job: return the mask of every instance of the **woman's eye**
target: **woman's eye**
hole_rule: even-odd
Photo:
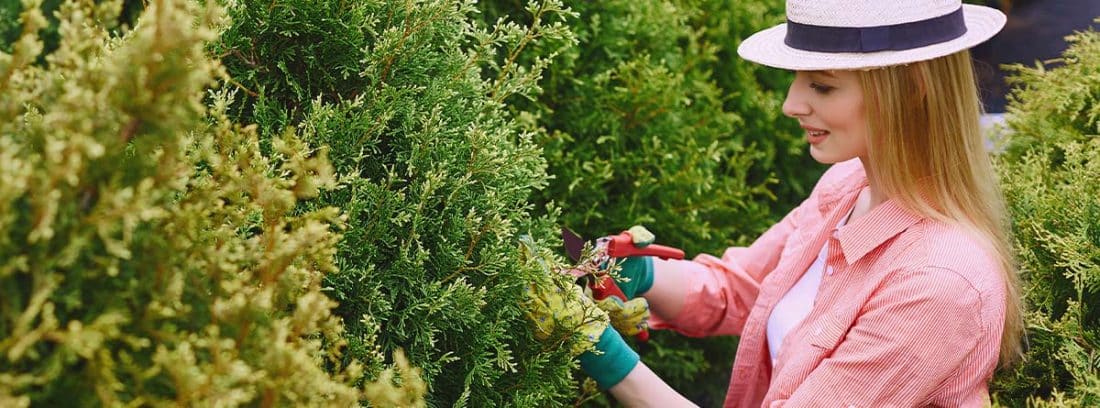
[[[817,83],[811,82],[809,87],[815,91],[820,94],[826,94],[833,90],[834,87]]]

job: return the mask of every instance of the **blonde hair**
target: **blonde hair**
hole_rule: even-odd
[[[1006,284],[1006,311],[1000,353],[1001,366],[1009,366],[1022,356],[1021,343],[1024,332],[1023,309],[1015,260],[1012,252],[1006,208],[989,155],[986,150],[979,121],[982,112],[969,51],[963,51],[927,61],[858,72],[867,109],[871,136],[868,141],[869,175],[883,193],[918,213],[930,218],[959,224],[975,232],[987,242],[991,251],[1001,262]]]

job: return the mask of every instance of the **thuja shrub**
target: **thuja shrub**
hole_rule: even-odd
[[[19,17],[23,9],[21,1],[9,0],[0,3],[0,50],[11,54],[11,45],[21,36],[21,23]],[[112,11],[112,20],[99,22],[116,34],[132,26],[143,9],[146,0],[92,0],[93,3],[100,3],[118,8],[117,12]],[[39,37],[43,45],[42,57],[51,53],[57,48],[59,38],[58,27],[60,22],[56,13],[67,0],[41,0],[39,8],[45,19],[45,24],[39,31]]]
[[[290,132],[273,138],[271,152],[262,155],[254,128],[235,125],[224,116],[225,92],[207,94],[221,69],[205,55],[204,44],[215,38],[222,13],[186,0],[154,0],[132,31],[120,36],[111,33],[121,2],[70,1],[61,5],[57,15],[58,48],[44,56],[40,32],[47,24],[37,0],[23,2],[19,36],[0,59],[0,222],[0,406],[241,406],[351,405],[362,399],[418,404],[418,371],[400,362],[381,382],[357,389],[361,367],[338,364],[344,336],[340,319],[332,313],[335,303],[321,293],[322,277],[334,271],[340,212],[330,206],[294,212],[295,204],[335,184],[324,150],[311,148]],[[215,103],[208,110],[203,97]]]
[[[770,202],[773,219],[778,220],[807,197],[826,167],[815,161],[809,154],[803,131],[795,120],[782,114],[782,105],[793,76],[791,71],[767,67],[741,58],[735,52],[743,39],[760,30],[784,22],[785,2],[776,0],[760,0],[750,1],[701,0],[690,2],[704,12],[694,13],[688,22],[699,32],[702,41],[714,49],[714,57],[703,64],[713,77],[721,93],[724,109],[737,114],[740,120],[733,131],[755,156],[746,179],[751,183],[767,182],[768,189],[776,198]]]
[[[688,21],[703,10],[688,5],[664,0],[583,2],[572,6],[578,17],[568,20],[580,43],[561,52],[542,78],[540,99],[528,104],[518,99],[513,103],[545,130],[539,140],[554,178],[538,199],[542,202],[557,202],[563,207],[562,223],[589,236],[618,232],[633,223],[645,223],[665,242],[680,245],[690,252],[717,248],[757,231],[768,221],[768,194],[762,183],[751,184],[745,179],[755,155],[735,131],[741,120],[736,113],[723,109],[723,96],[706,66],[715,58],[714,48],[700,38],[702,33]],[[487,14],[517,14],[501,2]]]
[[[1057,67],[1017,68],[1013,81],[1017,87],[1009,97],[1009,132],[1003,141],[1005,150],[997,162],[1013,220],[1013,230],[1027,305],[1028,347],[1024,361],[1011,370],[999,373],[992,387],[997,401],[1008,406],[1095,406],[1100,404],[1100,367],[1097,363],[1100,352],[1100,198],[1100,72],[1100,34],[1092,31],[1075,35]]]
[[[537,200],[561,207],[561,223],[591,237],[615,233],[635,224],[645,224],[666,244],[682,247],[690,254],[702,252],[719,253],[730,245],[746,244],[800,201],[821,172],[821,166],[805,165],[808,159],[795,122],[782,116],[780,106],[791,74],[741,61],[735,51],[742,37],[782,20],[782,1],[744,2],[647,0],[583,2],[571,6],[578,16],[567,21],[580,43],[555,57],[542,81],[538,99],[509,101],[537,131],[554,179]],[[647,345],[637,344],[645,362],[677,389],[704,406],[722,403],[737,342],[732,338],[689,340],[671,333],[660,333]],[[482,1],[483,19],[521,15],[512,1]],[[540,57],[557,48],[548,46],[531,50],[527,58]]]
[[[335,312],[344,319],[349,347],[343,362],[365,361],[368,377],[377,369],[370,356],[376,345],[382,352],[403,348],[414,365],[422,368],[430,406],[553,406],[573,400],[578,393],[570,376],[575,364],[563,346],[536,341],[522,312],[523,290],[531,281],[547,278],[543,270],[523,263],[515,238],[526,233],[544,247],[552,237],[553,213],[533,219],[531,195],[547,184],[546,164],[532,136],[504,106],[506,98],[533,94],[544,63],[507,57],[545,39],[572,43],[560,19],[568,13],[557,0],[530,2],[527,25],[502,20],[486,26],[477,26],[473,2],[430,1],[242,0],[229,8],[233,22],[210,51],[220,56],[240,91],[233,115],[255,121],[269,138],[295,125],[304,140],[328,147],[340,186],[303,207],[335,205],[347,211],[347,228],[337,254],[342,273],[326,279],[326,293],[341,304]]]

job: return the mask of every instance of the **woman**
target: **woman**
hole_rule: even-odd
[[[787,0],[788,23],[759,32],[740,44],[739,55],[762,64],[797,71],[782,110],[805,128],[811,156],[830,165],[807,200],[746,248],[730,248],[720,257],[701,255],[691,261],[631,259],[623,269],[625,295],[642,295],[651,304],[654,328],[672,329],[689,336],[741,335],[725,406],[987,406],[988,382],[997,366],[1019,358],[1022,326],[1018,286],[1005,227],[1005,211],[979,129],[980,109],[968,49],[994,35],[1004,25],[1004,15],[994,9],[947,0],[855,1]],[[651,372],[613,329],[600,322],[595,352],[581,355],[582,367],[626,406],[667,406],[690,404]]]

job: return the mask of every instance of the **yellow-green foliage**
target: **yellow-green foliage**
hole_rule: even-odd
[[[533,0],[522,14],[531,20],[521,25],[511,17],[487,26],[477,25],[475,1],[309,0],[238,0],[228,10],[233,20],[212,48],[242,90],[233,109],[244,120],[255,121],[266,137],[280,134],[288,127],[297,127],[304,140],[327,145],[340,186],[303,207],[332,204],[343,209],[349,219],[337,256],[342,272],[325,279],[326,294],[341,304],[335,312],[344,319],[348,343],[343,361],[362,362],[368,378],[378,378],[377,351],[404,350],[412,364],[420,368],[428,390],[427,403],[433,406],[503,407],[563,406],[577,395],[571,373],[576,364],[568,348],[537,341],[524,314],[525,288],[546,274],[524,262],[515,239],[527,233],[543,248],[556,239],[551,216],[532,217],[531,195],[546,185],[545,163],[531,133],[506,108],[502,100],[531,97],[546,62],[519,62],[514,56],[549,39],[569,43],[571,35],[561,22],[569,13],[560,0]]]
[[[1010,98],[1010,133],[1005,141],[1007,150],[999,159],[1000,174],[1013,218],[1017,252],[1025,285],[1029,347],[1025,361],[1012,370],[999,374],[993,388],[1000,403],[1012,406],[1100,406],[1100,181],[1100,33],[1088,32],[1075,35],[1060,67],[1020,69],[1015,80],[1019,88]]]
[[[59,12],[59,47],[38,63],[43,43],[38,33],[46,23],[37,0],[25,0],[21,35],[9,53],[0,54],[0,257],[0,406],[77,406],[116,405],[239,406],[353,405],[362,398],[374,401],[405,395],[402,400],[414,406],[424,391],[416,371],[398,364],[403,386],[374,385],[366,393],[352,385],[361,375],[357,364],[331,373],[325,367],[340,357],[343,327],[331,312],[336,304],[321,293],[322,276],[335,271],[334,257],[342,220],[337,208],[292,212],[299,200],[308,199],[334,184],[325,150],[313,150],[290,132],[272,140],[272,154],[261,154],[255,128],[233,125],[224,115],[226,92],[207,93],[222,69],[203,53],[222,21],[220,10],[185,0],[151,0],[135,28],[123,36],[112,35],[102,22],[116,20],[122,1],[70,1]]]

